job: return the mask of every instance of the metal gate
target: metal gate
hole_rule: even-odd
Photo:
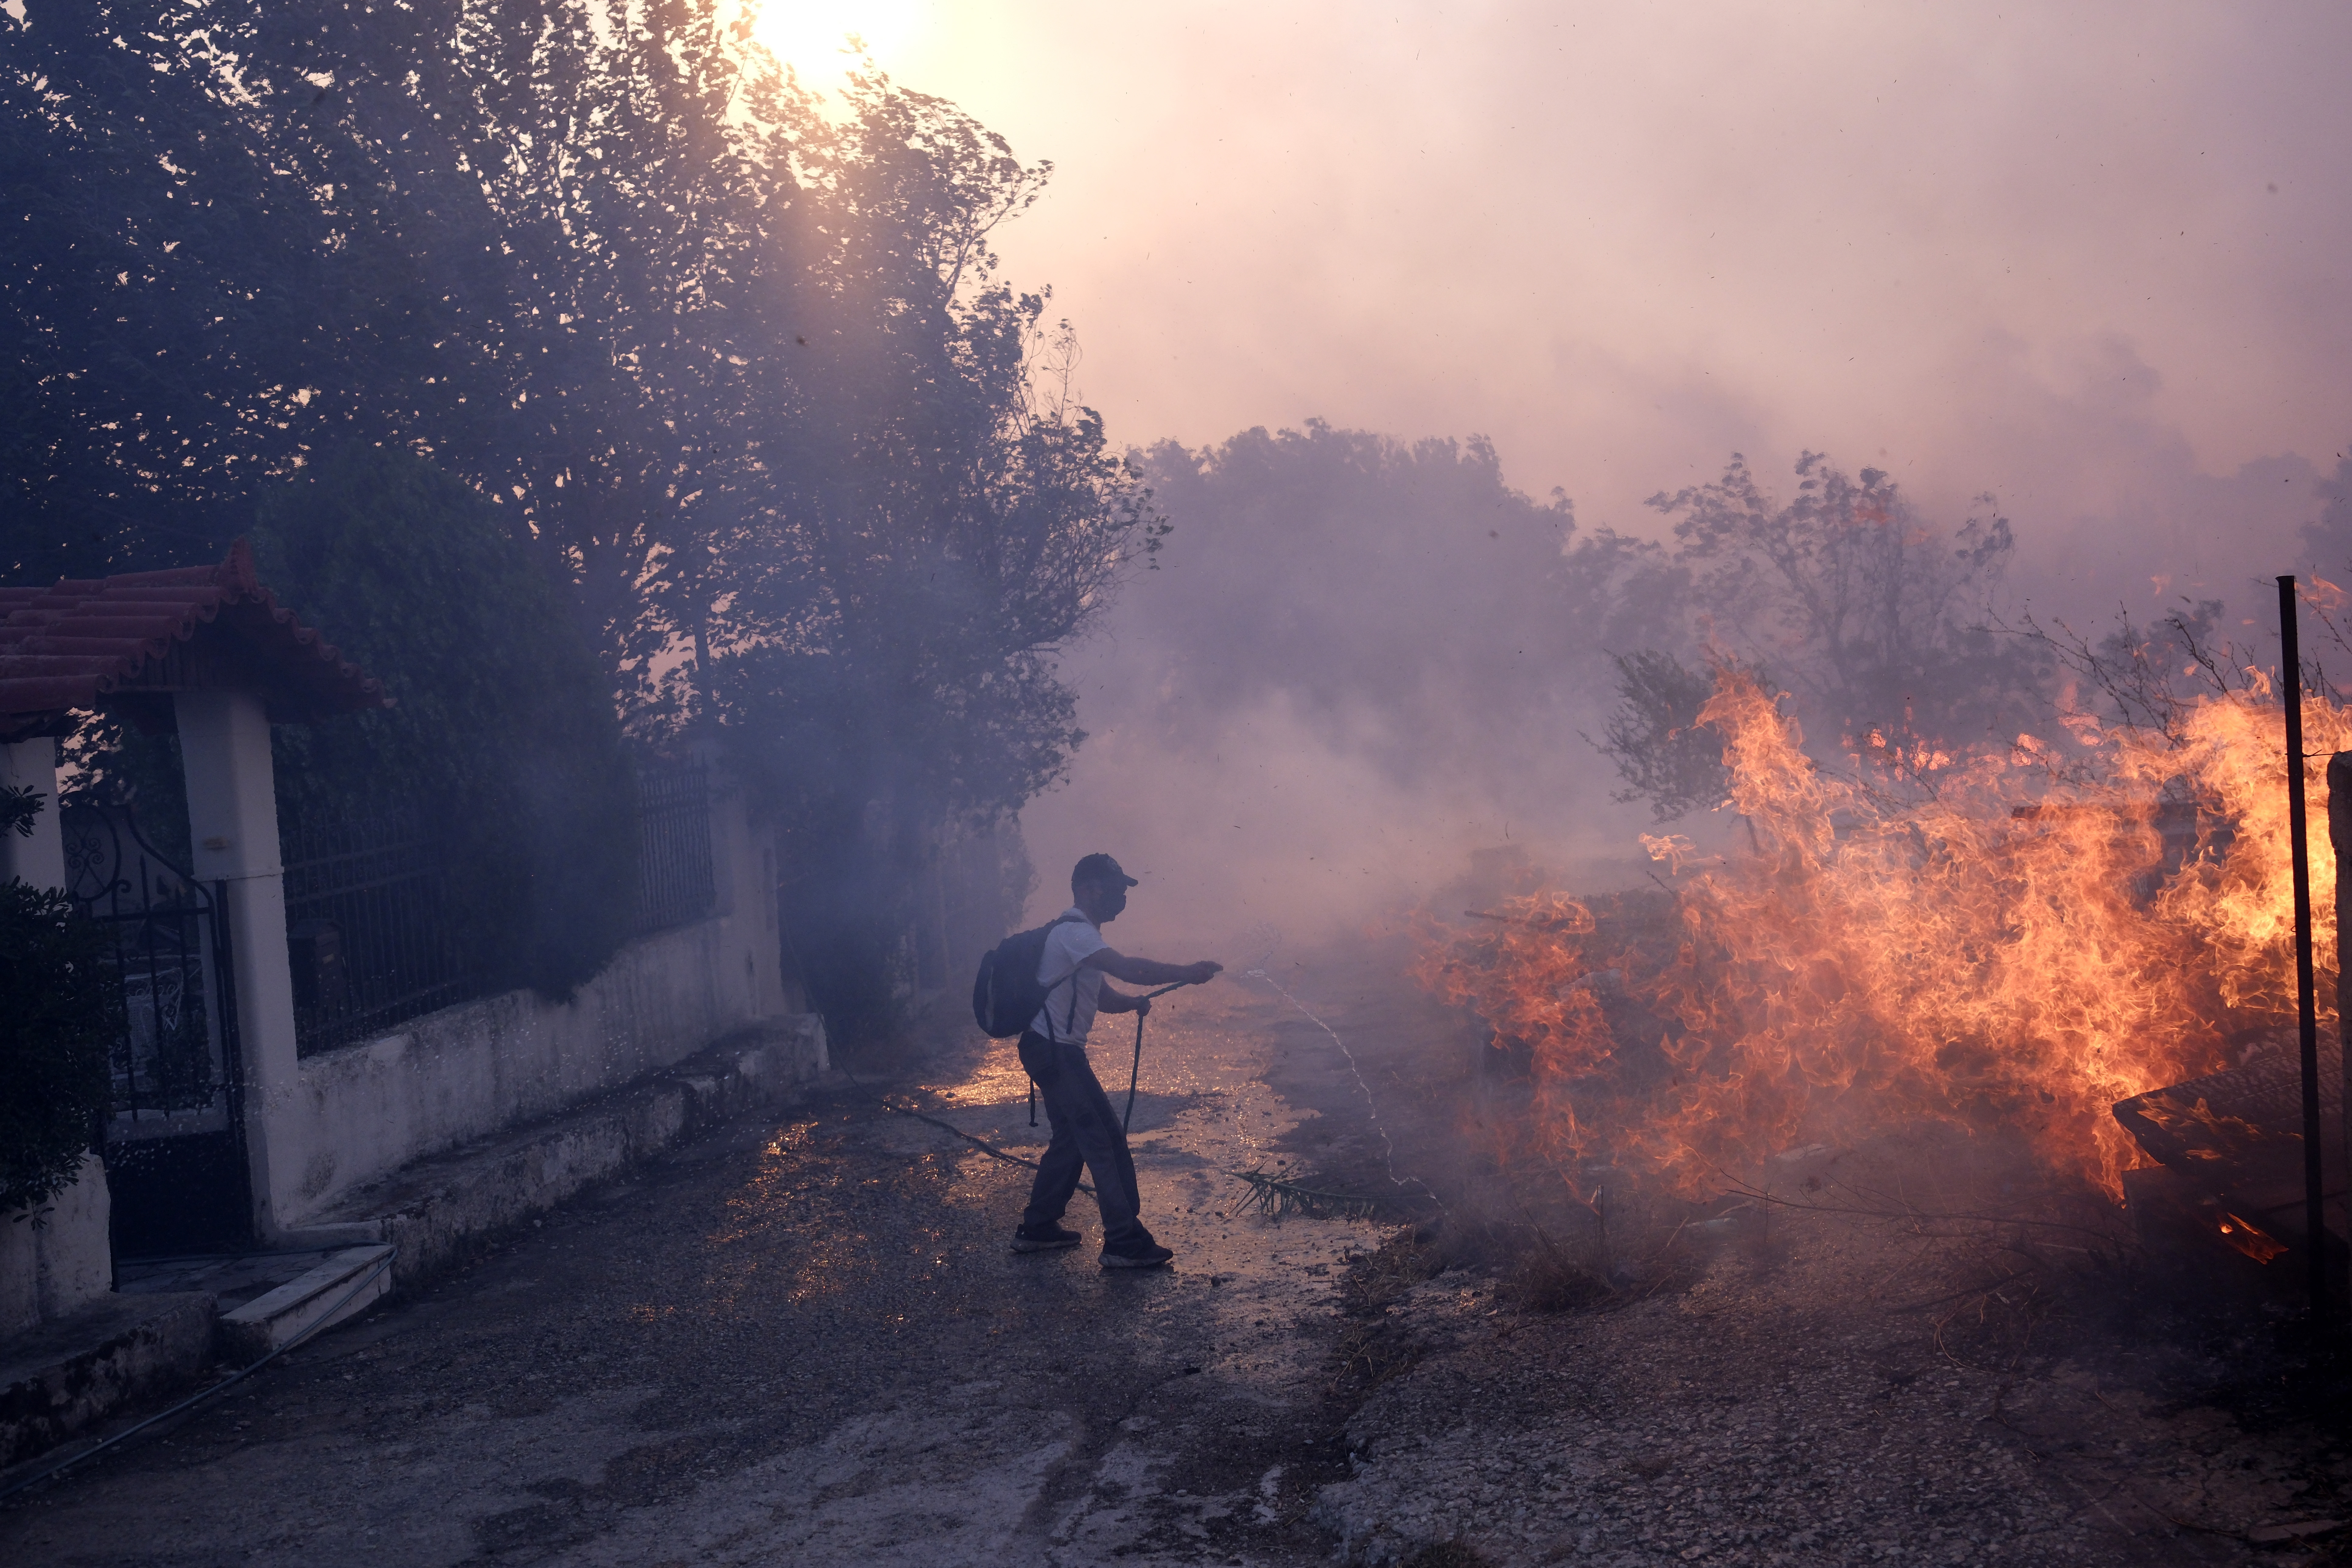
[[[111,1060],[112,1104],[102,1123],[101,1149],[111,1197],[113,1250],[118,1258],[209,1252],[243,1246],[252,1240],[250,1187],[245,1149],[235,1008],[223,883],[200,883],[147,843],[126,810],[69,805],[60,814],[68,895],[106,929],[121,982],[121,1006]]]

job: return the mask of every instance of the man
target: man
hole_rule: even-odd
[[[1108,854],[1094,853],[1080,858],[1070,876],[1074,906],[1064,912],[1046,938],[1036,982],[1047,988],[1045,1004],[1019,1041],[1019,1057],[1048,1110],[1052,1136],[1012,1247],[1020,1253],[1076,1247],[1081,1237],[1058,1224],[1084,1168],[1093,1180],[1103,1225],[1102,1267],[1107,1269],[1160,1268],[1174,1257],[1141,1223],[1134,1165],[1118,1117],[1091,1067],[1086,1047],[1097,1013],[1149,1015],[1150,1002],[1105,986],[1106,975],[1140,986],[1205,983],[1223,968],[1211,961],[1179,966],[1121,954],[1107,945],[1099,930],[1125,910],[1129,888],[1139,885]]]

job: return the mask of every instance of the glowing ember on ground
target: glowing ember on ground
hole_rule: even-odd
[[[1643,925],[1554,892],[1510,900],[1474,931],[1431,931],[1418,976],[1444,997],[1472,1005],[1503,1042],[1529,1051],[1532,1105],[1511,1137],[1582,1194],[1597,1163],[1660,1177],[1687,1196],[1713,1194],[1797,1142],[1886,1131],[1927,1118],[2017,1130],[2049,1170],[2119,1194],[2121,1172],[2145,1162],[2109,1110],[2117,1100],[2229,1064],[2252,1037],[2294,1017],[2291,894],[2279,710],[2262,691],[2205,700],[2178,737],[2080,728],[2092,767],[2064,767],[2033,741],[1938,768],[1931,789],[1863,767],[1837,774],[1807,759],[1797,725],[1751,679],[1726,671],[1700,719],[1723,733],[1734,809],[1750,828],[1732,853],[1701,858],[1681,837],[1644,840],[1680,876],[1670,917]],[[2318,758],[2352,744],[2352,715],[2315,699],[2305,704],[2306,752]],[[2324,997],[2336,961],[2333,913],[2320,900],[2316,937]],[[2334,863],[2324,833],[2312,843],[2314,885],[2332,886]],[[2160,831],[2159,803],[2180,832]]]

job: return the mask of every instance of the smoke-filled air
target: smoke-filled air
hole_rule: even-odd
[[[1087,5],[1031,0],[0,0],[0,1561],[1379,1565],[2336,1563],[2352,1552],[2352,996],[2341,958],[2352,788],[2352,14],[2332,5]]]

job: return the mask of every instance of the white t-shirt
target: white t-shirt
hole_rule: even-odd
[[[1037,980],[1049,987],[1045,1005],[1030,1026],[1034,1033],[1059,1042],[1086,1045],[1097,1013],[1104,973],[1100,968],[1082,967],[1084,959],[1108,947],[1097,928],[1074,905],[1045,938]]]

